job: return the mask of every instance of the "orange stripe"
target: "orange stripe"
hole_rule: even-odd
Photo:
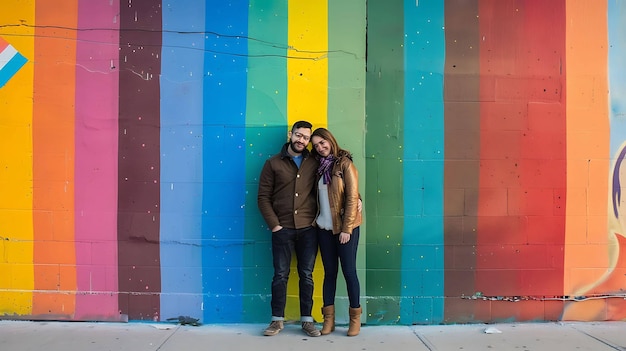
[[[58,2],[37,1],[35,11],[36,22],[34,99],[33,122],[33,174],[34,276],[33,315],[56,315],[62,318],[71,318],[75,310],[76,268],[74,232],[74,109],[76,54],[77,0],[64,0],[61,7]]]
[[[601,277],[606,268],[606,261],[608,236],[607,215],[609,158],[610,148],[610,130],[607,107],[608,103],[607,53],[608,39],[606,30],[598,30],[607,28],[607,1],[589,2],[566,0],[567,18],[566,36],[567,88],[567,185],[564,295],[583,295]],[[587,319],[586,316],[596,313],[597,309],[589,304],[575,303],[568,306],[563,314],[564,319]],[[604,304],[598,304],[600,309],[604,308]]]

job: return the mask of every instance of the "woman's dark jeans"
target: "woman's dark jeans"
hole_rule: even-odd
[[[318,245],[316,232],[316,228],[312,227],[300,229],[294,229],[284,228],[272,234],[272,245],[274,274],[271,287],[272,293],[271,307],[273,317],[284,317],[287,293],[287,285],[290,271],[291,257],[293,251],[295,251],[297,262],[297,267],[299,278],[299,289],[300,311],[301,316],[311,316],[313,301],[313,293],[314,285],[312,276],[318,249]]]
[[[331,231],[318,229],[318,239],[322,261],[324,268],[323,293],[323,302],[324,306],[334,305],[336,290],[338,270],[338,263],[340,260],[343,273],[346,283],[350,306],[352,308],[356,308],[360,307],[360,286],[357,274],[356,265],[357,251],[360,231],[360,227],[355,227],[352,233],[350,240],[345,244],[340,244],[339,239],[339,235],[334,235]]]

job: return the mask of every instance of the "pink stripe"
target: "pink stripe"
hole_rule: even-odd
[[[76,86],[76,149],[75,182],[76,210],[75,219],[77,272],[76,319],[119,320],[118,295],[117,224],[117,195],[118,91],[119,73],[118,69],[119,25],[119,2],[84,0],[79,0],[78,28],[107,28],[108,30],[78,31]]]

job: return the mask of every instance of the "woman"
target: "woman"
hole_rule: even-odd
[[[362,309],[360,305],[360,287],[356,267],[356,262],[361,220],[361,214],[358,208],[359,197],[358,186],[358,173],[352,161],[352,157],[349,151],[340,148],[334,136],[326,128],[318,128],[311,134],[311,140],[313,147],[312,153],[320,162],[318,170],[318,203],[319,211],[316,221],[318,228],[318,241],[325,274],[323,284],[323,302],[322,313],[324,317],[323,327],[321,333],[328,334],[335,330],[335,311],[334,304],[338,271],[338,261],[340,261],[347,288],[349,300],[349,323],[348,336],[355,336],[359,334],[361,324],[360,320]]]

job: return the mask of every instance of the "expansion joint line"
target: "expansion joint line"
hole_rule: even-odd
[[[426,337],[419,334],[415,328],[412,328],[413,333],[423,344],[429,351],[436,351],[437,349]]]
[[[177,325],[175,329],[158,347],[155,351],[158,351],[162,349],[162,348],[168,341],[172,336],[178,332],[181,326],[179,325]]]
[[[596,336],[592,335],[588,333],[583,330],[579,329],[574,326],[571,326],[573,329],[604,344],[610,347],[615,350],[622,351],[626,351],[626,348],[615,344],[609,341]]]

